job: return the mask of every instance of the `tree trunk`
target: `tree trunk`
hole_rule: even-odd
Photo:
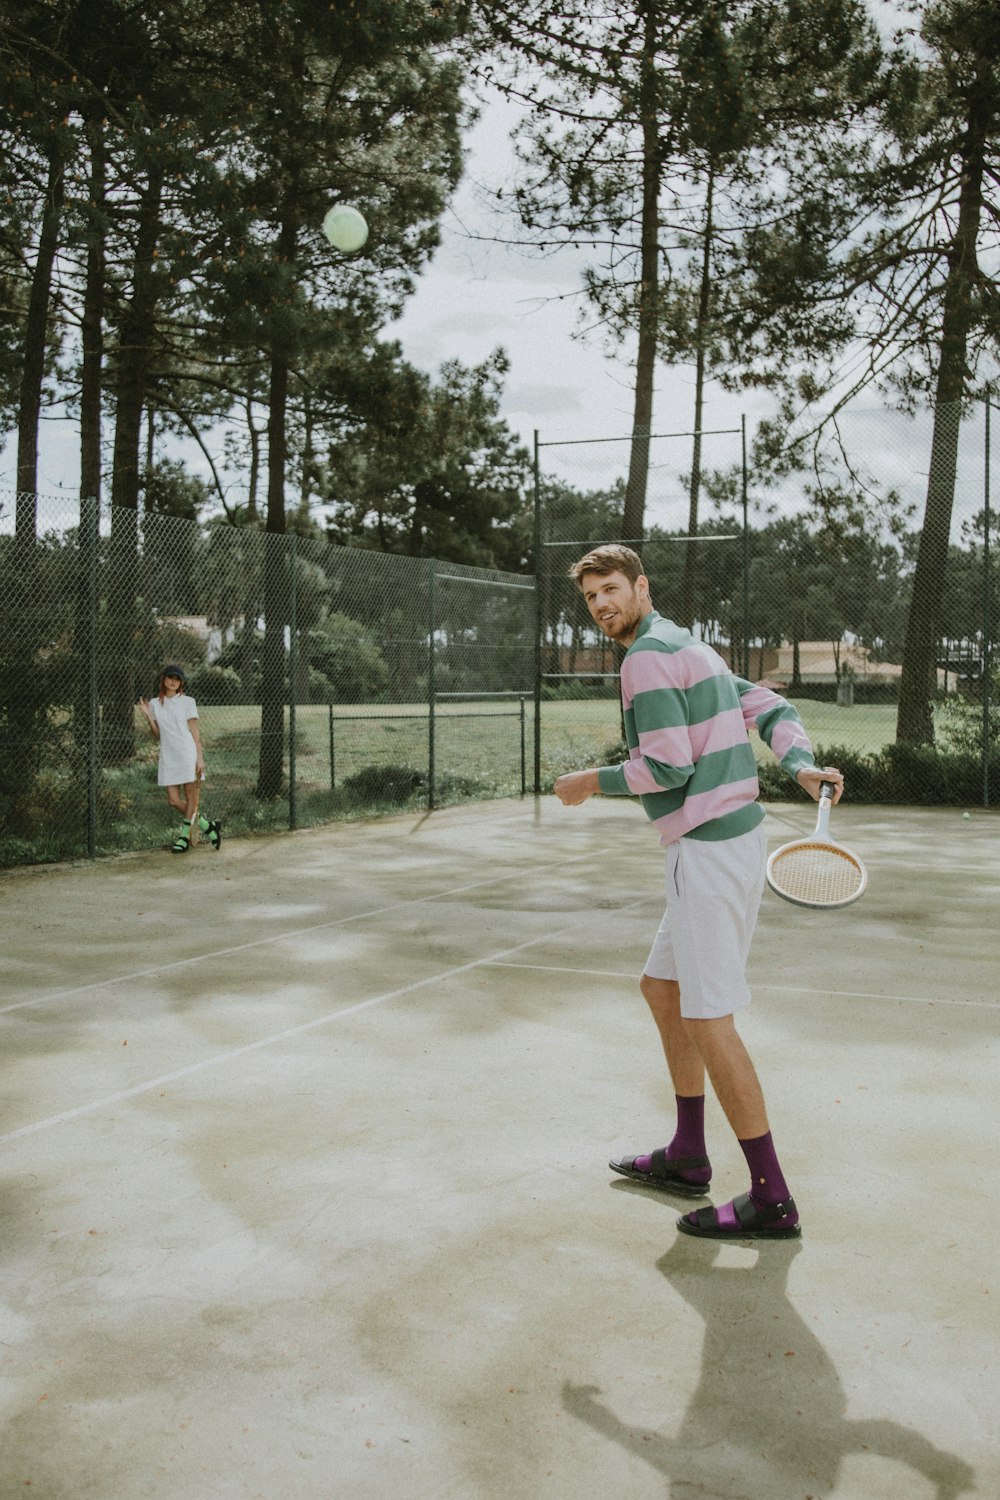
[[[105,282],[105,232],[106,153],[103,121],[89,120],[86,127],[90,156],[90,178],[88,200],[87,265],[81,328],[82,354],[80,410],[80,492],[82,497],[93,498],[100,504],[102,476],[101,460],[104,296]]]
[[[39,432],[53,266],[58,245],[60,223],[65,191],[65,160],[60,145],[52,144],[48,157],[48,174],[36,256],[29,294],[19,395],[15,533],[20,548],[30,549],[35,541],[37,525],[37,483]]]
[[[131,298],[123,319],[116,382],[116,413],[111,494],[112,526],[108,586],[107,648],[102,654],[110,668],[105,683],[105,703],[102,721],[102,759],[105,764],[125,764],[134,756],[137,685],[135,673],[136,605],[138,576],[138,511],[141,423],[152,352],[152,334],[157,296],[155,265],[163,181],[161,167],[152,167],[140,202]]]
[[[962,401],[965,394],[967,343],[971,324],[974,284],[978,276],[976,249],[983,204],[982,193],[985,153],[985,129],[971,120],[963,152],[958,223],[949,254],[949,270],[945,287],[940,356],[934,406],[934,418],[927,496],[914,576],[903,657],[897,718],[897,742],[912,744],[932,744],[934,736],[931,696],[934,686],[940,609],[945,581],[954,497]]]
[[[84,500],[93,499],[100,517],[100,411],[103,395],[103,303],[105,299],[105,227],[106,153],[102,119],[89,117],[84,126],[91,163],[87,197],[87,273],[79,334],[82,348],[79,381],[79,537],[81,541],[81,566],[73,639],[78,667],[73,695],[73,742],[79,769],[84,769],[90,752],[90,700],[87,678],[87,661],[98,622],[90,618],[91,602],[84,548]]]
[[[256,632],[260,593],[261,553],[257,546],[247,543],[242,549],[244,560],[244,594],[242,610],[243,624],[241,636],[239,669],[244,703],[253,703],[256,696],[255,669]],[[260,470],[260,435],[254,421],[254,405],[252,385],[247,391],[246,406],[251,456],[246,509],[246,529],[255,531],[258,521],[257,496]]]
[[[657,106],[655,58],[657,41],[656,0],[645,0],[643,52],[640,81],[640,110],[643,144],[640,285],[638,315],[638,340],[631,449],[621,534],[626,539],[641,539],[644,533],[644,516],[647,487],[658,330],[659,193],[662,167]]]
[[[705,353],[711,297],[711,259],[713,230],[714,163],[710,161],[707,184],[703,251],[696,332],[696,370],[693,443],[689,498],[688,536],[694,539],[698,535],[701,474],[702,432],[705,372]],[[696,542],[692,540],[685,545],[682,590],[682,613],[680,622],[689,630],[693,627],[697,611],[696,590],[699,550]]]
[[[263,646],[261,727],[257,797],[272,801],[281,795],[284,764],[284,636],[288,607],[287,568],[287,545],[276,540],[286,534],[285,495],[285,472],[287,457],[287,413],[289,378],[289,356],[283,348],[272,353],[269,388],[267,517],[264,563],[264,642]],[[289,258],[295,253],[296,228],[288,222],[282,226],[280,241],[282,257]]]
[[[103,334],[105,279],[105,232],[106,152],[103,120],[90,118],[85,124],[90,157],[86,275],[81,323],[80,466],[80,501],[93,500],[100,511],[102,476],[101,449],[102,424]],[[78,666],[74,698],[74,739],[77,762],[82,772],[90,755],[89,692],[86,666],[97,621],[89,618],[92,606],[84,549],[84,510],[81,502],[81,575],[74,634],[75,655]]]

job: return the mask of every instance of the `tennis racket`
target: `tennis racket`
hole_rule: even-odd
[[[853,853],[830,838],[828,828],[834,788],[829,782],[822,782],[816,827],[812,837],[784,844],[769,857],[766,869],[767,883],[777,895],[794,904],[812,908],[832,908],[846,906],[859,898],[866,889],[868,878],[863,862]]]

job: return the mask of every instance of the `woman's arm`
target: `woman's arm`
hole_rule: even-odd
[[[138,703],[139,707],[146,719],[154,738],[158,740],[160,735],[159,725],[150,707],[149,702],[146,698],[140,696]]]
[[[189,731],[196,745],[197,752],[196,765],[196,776],[201,777],[204,771],[204,755],[201,743],[197,717],[187,720]]]

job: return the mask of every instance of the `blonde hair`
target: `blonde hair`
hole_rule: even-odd
[[[603,576],[620,570],[633,586],[640,575],[645,575],[640,555],[622,543],[608,543],[595,548],[568,569],[568,574],[582,589],[582,580],[585,574],[591,573]]]

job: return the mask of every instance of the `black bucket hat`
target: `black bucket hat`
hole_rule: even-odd
[[[162,668],[160,674],[160,681],[169,676],[173,676],[179,678],[182,684],[186,684],[186,673],[182,666],[176,663],[167,663]]]

